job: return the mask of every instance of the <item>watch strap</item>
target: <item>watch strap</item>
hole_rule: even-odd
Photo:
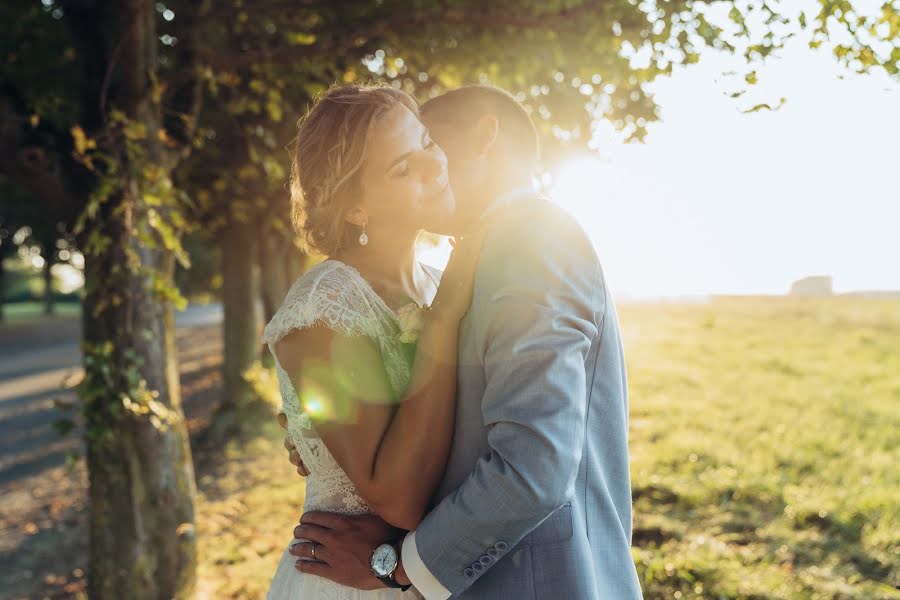
[[[405,592],[411,587],[411,584],[406,585],[402,585],[397,582],[394,577],[393,573],[384,578],[379,578],[386,586],[391,588],[398,589]]]

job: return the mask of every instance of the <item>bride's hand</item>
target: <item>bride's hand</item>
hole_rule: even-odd
[[[454,247],[447,266],[443,274],[439,288],[432,304],[432,311],[440,318],[457,321],[461,320],[468,310],[471,303],[475,273],[478,263],[484,238],[489,227],[489,223],[483,223],[474,231],[461,238],[455,240],[451,237],[451,243]]]

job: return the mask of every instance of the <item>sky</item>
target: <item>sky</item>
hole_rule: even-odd
[[[599,135],[599,156],[574,160],[554,173],[553,199],[577,216],[594,242],[611,286],[621,295],[639,297],[720,294],[784,294],[794,280],[811,275],[832,275],[836,291],[900,289],[900,82],[882,74],[858,76],[841,67],[827,50],[812,51],[799,39],[758,69],[760,82],[745,98],[731,99],[726,94],[737,89],[733,79],[721,75],[741,66],[741,60],[714,54],[703,55],[700,62],[652,84],[663,118],[651,126],[644,144],[622,144],[611,131]],[[783,96],[787,101],[777,112],[740,113],[758,100],[777,102]]]
[[[857,76],[838,64],[827,47],[814,51],[807,47],[808,36],[800,35],[762,65],[755,65],[760,82],[739,100],[728,97],[741,79],[723,75],[734,70],[741,75],[749,70],[740,58],[704,50],[698,64],[680,68],[649,86],[661,110],[661,120],[650,125],[644,144],[624,144],[609,126],[599,129],[598,154],[573,160],[553,173],[552,198],[577,217],[594,242],[611,287],[619,296],[645,298],[718,294],[783,294],[796,279],[812,275],[831,275],[836,292],[867,290],[900,290],[900,82],[880,72]],[[437,265],[445,262],[450,249],[447,243],[423,252],[422,259]],[[786,100],[779,110],[744,114],[740,111],[763,101],[776,105],[783,96]],[[881,0],[857,0],[859,7],[876,11]],[[815,8],[809,0],[795,6]]]

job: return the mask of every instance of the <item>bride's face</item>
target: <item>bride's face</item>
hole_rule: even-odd
[[[367,148],[367,152],[360,174],[361,197],[355,211],[351,210],[348,219],[356,223],[361,216],[366,221],[369,238],[374,243],[382,236],[386,239],[401,239],[412,236],[420,229],[441,231],[452,217],[455,207],[454,195],[449,185],[446,157],[441,149],[431,140],[427,129],[415,115],[403,105],[397,105],[384,115],[376,124]]]

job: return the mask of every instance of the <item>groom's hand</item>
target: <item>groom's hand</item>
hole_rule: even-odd
[[[312,559],[315,552],[315,560],[296,560],[297,570],[327,578],[339,584],[363,590],[384,589],[385,585],[372,572],[370,563],[373,550],[383,543],[397,541],[404,531],[393,527],[374,515],[349,516],[315,511],[303,515],[299,526],[295,528],[294,537],[305,541],[294,544],[290,550],[291,555],[304,559]]]
[[[286,435],[284,441],[284,447],[289,453],[289,460],[296,468],[299,475],[303,477],[307,477],[309,472],[302,460],[296,448],[291,440],[289,435]],[[287,418],[284,412],[278,412],[277,419],[281,427],[286,430],[287,426]]]

